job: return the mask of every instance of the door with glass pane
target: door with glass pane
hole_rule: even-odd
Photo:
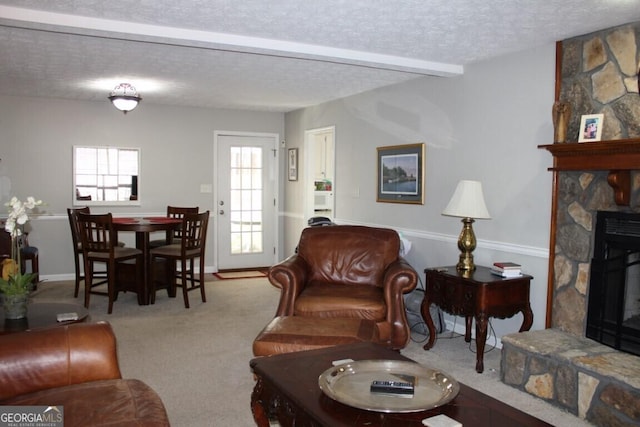
[[[217,266],[219,270],[229,269],[262,267],[272,265],[275,260],[276,214],[277,205],[275,201],[277,184],[276,177],[276,157],[277,135],[249,134],[248,135],[216,133],[217,157],[216,166],[217,256]]]

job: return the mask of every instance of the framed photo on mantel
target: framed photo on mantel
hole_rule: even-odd
[[[594,142],[601,141],[603,124],[604,116],[603,114],[591,114],[589,115],[582,115],[581,120],[580,128],[580,132],[578,142]]]
[[[377,147],[378,164],[377,173],[377,202],[420,204],[424,204],[425,148],[425,143],[379,147]]]

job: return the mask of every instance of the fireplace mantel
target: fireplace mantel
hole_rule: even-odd
[[[550,171],[576,171],[609,170],[608,182],[615,192],[615,200],[618,205],[628,206],[630,201],[631,185],[630,170],[640,170],[640,139],[624,139],[626,140],[605,141],[586,143],[559,143],[548,145],[539,145],[538,148],[548,150],[553,156],[553,167],[549,168]]]

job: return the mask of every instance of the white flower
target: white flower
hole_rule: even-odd
[[[42,200],[36,200],[32,197],[28,197],[25,202],[20,201],[14,195],[9,202],[4,205],[8,207],[9,215],[5,224],[5,230],[10,233],[11,237],[14,238],[22,234],[22,226],[27,223],[29,219],[28,214],[28,210],[31,210],[43,204]]]

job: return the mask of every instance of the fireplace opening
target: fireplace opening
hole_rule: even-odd
[[[603,344],[625,352],[640,356],[640,214],[619,212],[597,211],[597,217],[594,246],[594,253],[591,264],[591,269],[588,302],[586,336]]]

